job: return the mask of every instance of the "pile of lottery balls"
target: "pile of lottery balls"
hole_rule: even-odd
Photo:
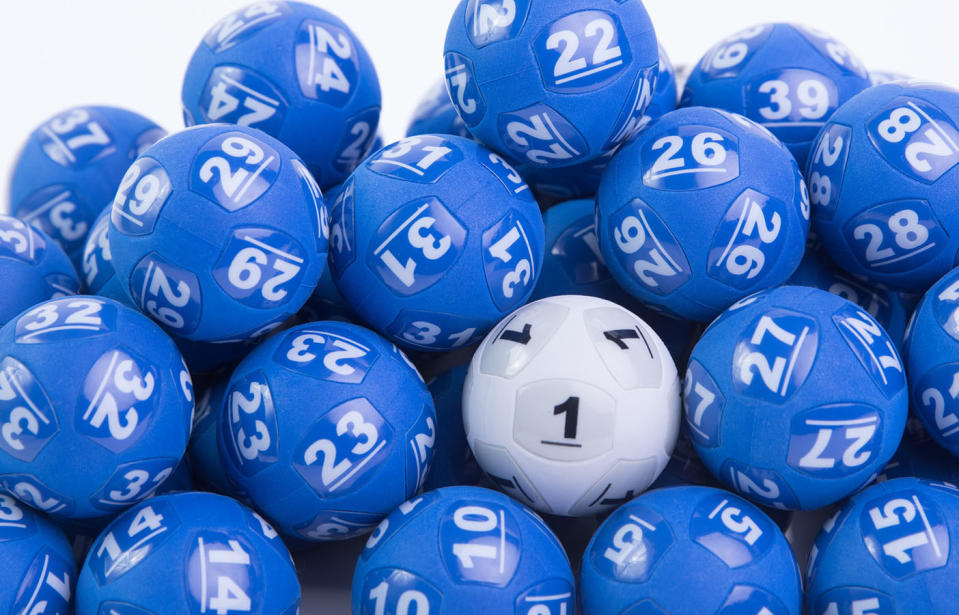
[[[461,0],[446,32],[443,82],[425,97],[402,141],[377,144],[381,92],[373,62],[348,25],[320,7],[293,2],[260,2],[226,15],[199,41],[181,86],[185,128],[169,132],[134,111],[105,106],[71,107],[35,128],[16,161],[0,241],[0,612],[33,615],[296,614],[302,590],[291,554],[330,548],[322,543],[368,535],[355,567],[351,591],[353,615],[751,615],[955,614],[959,564],[959,299],[959,91],[868,71],[849,48],[818,29],[787,23],[758,24],[719,40],[684,76],[673,70],[641,0]]]

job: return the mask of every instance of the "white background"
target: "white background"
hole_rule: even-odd
[[[182,75],[196,45],[208,28],[229,11],[248,3],[244,0],[0,0],[0,171],[0,212],[8,208],[7,184],[20,145],[36,125],[59,110],[79,104],[108,104],[137,110],[172,131],[182,126],[179,101]],[[826,30],[847,44],[870,68],[903,72],[916,77],[959,85],[956,32],[959,4],[953,0],[721,0],[645,0],[661,41],[676,64],[695,62],[712,43],[748,25],[768,21],[795,21]],[[358,35],[376,63],[383,92],[382,132],[388,142],[402,136],[412,112],[423,93],[442,75],[442,52],[445,30],[457,0],[312,0],[341,17]]]

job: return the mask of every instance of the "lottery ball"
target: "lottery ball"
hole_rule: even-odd
[[[473,141],[449,135],[422,135],[409,137],[378,151],[361,165],[348,180],[331,208],[330,264],[334,281],[346,300],[366,323],[403,346],[416,350],[443,351],[476,343],[495,323],[525,302],[537,281],[543,254],[543,222],[536,202],[518,173],[501,157]]]
[[[733,494],[716,488],[696,486],[680,486],[651,491],[622,506],[604,521],[587,546],[580,573],[580,597],[584,615],[689,615],[749,613],[776,615],[801,615],[802,603],[799,569],[788,542],[774,522],[756,506]]]
[[[459,365],[444,372],[428,382],[428,387],[433,399],[437,417],[437,432],[434,445],[433,462],[424,484],[424,490],[428,491],[444,487],[462,485],[476,485],[483,481],[484,475],[474,458],[467,443],[463,422],[462,405],[464,384],[467,372],[468,365]]]
[[[327,263],[327,214],[321,192],[300,159],[286,146],[258,130],[221,123],[187,129],[160,141],[136,160],[122,180],[113,203],[108,237],[116,275],[136,306],[159,322],[169,333],[194,341],[235,341],[256,338],[277,327],[306,303]]]
[[[217,613],[246,612],[252,615],[294,615],[300,606],[300,588],[290,554],[274,529],[261,516],[232,499],[210,493],[188,492],[151,498],[118,516],[99,536],[87,555],[77,583],[76,615],[170,613]]]
[[[445,42],[446,83],[454,106],[472,134],[490,148],[517,161],[539,167],[560,167],[586,162],[614,149],[635,133],[651,99],[659,62],[657,41],[650,18],[640,0],[555,0],[551,2],[480,0],[460,0],[450,23]]]
[[[3,563],[0,567],[0,611],[13,614],[70,613],[74,588],[77,576],[72,548],[61,530],[45,518],[19,502],[10,495],[0,492],[0,559]]]
[[[418,612],[439,615],[487,615],[491,613],[574,613],[574,581],[569,562],[561,544],[542,520],[528,509],[502,494],[482,488],[459,486],[431,491],[404,503],[384,520],[371,535],[358,560],[353,577],[351,597],[353,615]]]
[[[786,144],[801,166],[805,164],[812,143],[822,126],[838,108],[858,93],[872,85],[869,74],[861,62],[845,45],[823,32],[795,24],[772,23],[754,26],[727,37],[709,50],[698,63],[687,80],[682,101],[683,106],[704,106],[720,108],[743,115],[763,125]]]
[[[370,150],[376,135],[382,101],[377,73],[366,50],[343,20],[316,6],[295,2],[270,1],[251,4],[224,17],[207,32],[188,65],[181,90],[185,124],[228,123],[260,129],[292,148],[324,189],[342,182]]]
[[[0,485],[26,503],[57,518],[85,518],[111,515],[150,495],[175,469],[186,449],[193,409],[192,379],[172,341],[145,316],[112,300],[78,295],[44,302],[18,316],[0,329]]]
[[[908,351],[906,355],[907,369],[913,409],[927,431],[935,441],[954,455],[959,457],[959,269],[954,269],[945,275],[926,292],[912,318],[910,325]]]
[[[638,315],[660,335],[677,364],[681,363],[691,347],[698,329],[694,323],[677,319],[655,312],[632,297],[619,286],[609,273],[600,251],[594,221],[595,201],[590,198],[559,203],[543,213],[545,228],[546,248],[539,280],[531,296],[531,300],[561,295],[587,295],[612,301]]]
[[[717,110],[697,107],[678,110],[663,116],[616,155],[605,172],[597,199],[596,221],[600,247],[609,270],[620,285],[643,302],[690,320],[709,321],[741,297],[785,282],[799,264],[803,254],[809,226],[809,205],[802,176],[788,151],[763,128],[741,116]]]
[[[959,563],[951,550],[959,540],[959,491],[945,483],[936,483],[914,478],[899,478],[873,486],[857,494],[824,524],[812,550],[805,584],[807,612],[813,615],[874,613],[880,615],[909,612],[942,615],[955,612],[954,580]]]
[[[471,134],[457,112],[446,88],[445,80],[436,83],[427,93],[415,109],[406,132],[406,137],[427,134],[445,134],[454,135],[466,138],[473,138]]]
[[[0,327],[28,308],[51,298],[76,294],[81,287],[72,263],[61,247],[46,233],[25,223],[20,219],[0,214],[0,276],[4,289],[0,296]]]
[[[15,163],[9,188],[10,210],[14,215],[42,230],[59,243],[79,269],[85,238],[100,211],[110,203],[122,177],[133,160],[148,147],[165,135],[165,131],[150,120],[134,112],[115,107],[89,106],[68,109],[50,118],[33,131],[21,150]]]
[[[674,364],[662,340],[644,321],[622,307],[603,299],[581,296],[561,296],[536,301],[514,312],[487,336],[472,359],[463,392],[463,418],[468,442],[478,463],[498,486],[520,501],[546,513],[564,516],[582,516],[601,513],[628,501],[647,488],[666,466],[676,441],[680,421],[679,384]]]
[[[809,247],[806,252],[799,266],[787,282],[791,285],[812,287],[828,291],[855,303],[876,319],[901,351],[904,339],[907,318],[912,311],[899,293],[880,286],[871,284],[847,273],[833,263],[821,248]]]
[[[723,484],[759,504],[788,510],[817,508],[839,501],[871,480],[895,452],[903,433],[909,405],[902,363],[893,341],[871,315],[850,301],[816,288],[784,286],[748,297],[732,307],[711,324],[692,351],[684,383],[685,422],[702,461]]]
[[[268,339],[242,361],[230,379],[217,423],[217,440],[221,459],[228,476],[284,535],[307,541],[343,540],[373,529],[389,512],[420,489],[431,464],[436,434],[436,416],[432,400],[424,383],[399,349],[369,330],[347,323],[325,321],[300,325]]]
[[[899,81],[908,81],[912,79],[912,77],[903,73],[891,71],[880,71],[872,70],[870,73],[870,80],[873,86]]]
[[[959,92],[940,85],[912,83],[889,83],[866,90],[839,109],[820,132],[805,170],[813,206],[816,232],[829,254],[844,270],[898,290],[921,293],[952,268],[959,245],[959,216],[954,214],[953,198],[959,179]]]

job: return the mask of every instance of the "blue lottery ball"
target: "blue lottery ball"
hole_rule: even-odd
[[[718,110],[696,107],[667,113],[614,156],[604,175],[597,200],[596,222],[603,256],[614,278],[636,298],[687,319],[707,321],[745,295],[783,283],[792,274],[802,258],[809,226],[809,205],[802,176],[790,153],[765,129],[743,117]]]
[[[852,498],[824,524],[811,552],[806,579],[806,607],[809,615],[858,614],[894,615],[898,613],[920,613],[932,615],[948,615],[956,610],[955,580],[959,566],[959,555],[953,555],[953,549],[959,542],[959,492],[951,485],[912,478],[899,478],[870,487]]]
[[[922,293],[955,265],[959,248],[959,217],[954,206],[955,187],[959,181],[959,91],[933,84],[891,83],[866,90],[841,107],[819,133],[806,169],[817,235],[832,258],[845,270],[899,290]]]
[[[468,445],[463,422],[462,408],[463,388],[469,364],[464,364],[449,369],[428,382],[428,387],[433,399],[437,417],[437,432],[434,447],[432,467],[426,478],[423,488],[428,491],[445,487],[463,485],[477,485],[483,482],[485,475],[477,463]]]
[[[676,363],[683,365],[698,331],[697,323],[678,319],[654,311],[634,298],[621,288],[612,277],[603,259],[595,229],[595,201],[590,198],[559,203],[543,213],[545,228],[546,248],[539,280],[531,296],[531,301],[562,295],[585,295],[609,300],[630,310],[650,325],[663,340]]]
[[[515,168],[533,192],[542,208],[547,209],[563,201],[595,197],[604,172],[617,150],[612,150],[598,158],[566,167],[554,168],[538,167],[526,164],[517,164]]]
[[[53,239],[43,231],[28,225],[20,219],[0,214],[0,279],[4,288],[0,295],[0,327],[28,308],[52,298],[76,294],[80,289],[80,283],[70,259]]]
[[[9,188],[10,210],[14,215],[44,231],[60,244],[79,270],[85,239],[99,212],[111,202],[122,177],[133,160],[151,145],[165,135],[165,131],[150,120],[134,112],[115,107],[87,106],[68,109],[50,118],[33,131],[21,150],[15,163]]]
[[[188,129],[163,139],[138,158],[125,175],[114,200],[108,234],[116,274],[136,306],[162,324],[171,334],[195,341],[239,341],[263,336],[298,311],[310,296],[327,262],[327,210],[319,188],[299,158],[286,146],[260,131],[239,126],[219,124]]]
[[[389,512],[420,489],[432,461],[437,422],[433,402],[423,381],[399,349],[368,329],[347,323],[323,321],[298,326],[270,338],[243,360],[232,375],[219,411],[217,439],[221,460],[230,479],[249,495],[251,502],[287,536],[306,541],[341,540],[371,531]]]
[[[924,295],[911,320],[906,361],[913,410],[934,440],[955,456],[959,456],[959,269],[954,269],[940,279]]]
[[[641,0],[554,0],[550,2],[519,0],[506,3],[487,0],[461,0],[450,22],[445,43],[446,82],[453,104],[473,135],[494,150],[523,163],[541,167],[563,167],[592,160],[617,147],[636,132],[652,96],[659,61],[656,34]]]
[[[217,420],[221,415],[225,403],[230,374],[229,372],[220,375],[198,392],[196,409],[188,449],[188,455],[191,469],[199,484],[206,489],[233,497],[237,497],[222,461],[217,443]]]
[[[318,7],[297,2],[274,1],[253,3],[224,17],[208,31],[192,56],[181,88],[185,124],[228,123],[257,128],[282,141],[297,153],[323,188],[340,183],[368,153],[377,135],[381,103],[381,93],[377,73],[364,46],[341,19]]]
[[[376,330],[408,348],[430,351],[444,351],[478,342],[493,325],[526,301],[539,275],[543,252],[543,221],[537,205],[526,184],[506,160],[473,141],[449,135],[410,136],[379,151],[357,168],[331,207],[331,270],[337,287],[359,316]]]
[[[544,522],[530,510],[505,495],[484,488],[460,486],[430,491],[403,504],[381,523],[370,537],[356,565],[352,586],[352,615],[373,615],[377,613],[410,613],[414,610],[432,615],[488,615],[494,613],[557,614],[574,612],[574,581],[569,562],[561,544]]]
[[[768,23],[745,29],[724,39],[709,50],[698,63],[686,82],[682,100],[683,106],[704,106],[720,108],[743,115],[765,126],[784,142],[802,167],[805,163],[812,142],[823,125],[838,108],[857,94],[872,85],[869,74],[862,63],[845,45],[825,33],[808,27],[785,23]]]
[[[882,71],[872,70],[870,73],[870,80],[873,86],[900,81],[908,81],[912,79],[911,76],[903,73],[892,71]]]
[[[35,615],[61,613],[72,613],[72,601],[77,575],[72,548],[61,530],[39,514],[25,506],[9,495],[0,491],[0,572],[0,612],[14,614]]]
[[[901,351],[904,340],[907,320],[911,310],[901,294],[884,287],[872,284],[847,273],[833,263],[821,248],[808,248],[802,261],[787,283],[791,285],[812,287],[828,291],[855,303],[876,319]]]
[[[186,449],[193,409],[192,380],[174,344],[154,323],[140,313],[108,299],[80,296],[51,300],[26,311],[0,329],[0,484],[23,502],[59,518],[87,518],[114,514],[150,495],[176,468]]]
[[[117,517],[99,536],[87,555],[77,583],[76,615],[179,613],[220,613],[243,612],[253,615],[296,615],[300,602],[300,587],[289,552],[273,528],[261,516],[232,499],[211,493],[189,492],[151,498]]]
[[[619,508],[605,520],[591,540],[584,555],[579,578],[583,615],[737,615],[741,614],[800,615],[802,603],[799,569],[788,543],[780,530],[770,518],[756,506],[731,493],[710,487],[683,486],[655,490],[644,494]]]
[[[781,509],[813,509],[837,502],[867,483],[890,460],[902,437],[908,411],[907,388],[899,353],[884,329],[863,308],[828,292],[808,287],[784,286],[751,296],[734,305],[710,325],[693,350],[686,373],[684,397],[685,421],[696,449],[704,463],[725,485],[757,503]]]
[[[458,114],[443,80],[436,83],[426,94],[415,109],[406,132],[406,137],[427,134],[448,134],[472,139],[472,135]]]

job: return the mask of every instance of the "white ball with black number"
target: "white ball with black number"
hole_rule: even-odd
[[[507,317],[485,338],[473,358],[464,388],[463,413],[468,442],[479,464],[505,492],[540,511],[556,515],[581,516],[602,513],[636,497],[650,485],[666,466],[677,438],[681,411],[677,370],[663,341],[643,320],[614,303],[597,298],[571,295],[553,297],[530,303]]]

